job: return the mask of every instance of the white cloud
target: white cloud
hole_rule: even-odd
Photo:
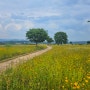
[[[56,23],[52,21],[53,22],[49,22],[47,26],[49,27],[47,28],[58,29],[59,27],[60,26]]]
[[[21,37],[24,36],[25,31],[31,28],[42,28],[47,29],[51,36],[55,35],[54,34],[54,33],[61,30],[61,31],[65,31],[68,35],[70,40],[77,40],[82,38],[83,40],[83,36],[87,39],[90,35],[89,36],[90,30],[90,24],[86,22],[89,18],[90,20],[90,14],[89,10],[90,6],[90,0],[56,0],[44,0],[46,1],[40,0],[26,0],[28,1],[22,0],[9,0],[11,1],[5,0],[0,0],[0,31],[2,34],[2,36],[7,36],[8,33],[10,39],[10,37],[12,37],[16,36],[18,38],[21,34]],[[17,34],[18,31],[18,36]]]
[[[26,30],[27,29],[33,28],[34,26],[33,22],[31,22],[27,20],[21,21],[22,20],[16,21],[18,20],[15,21],[14,19],[13,21],[5,25],[4,29],[7,33],[8,31],[8,30],[21,31],[22,29]]]
[[[29,21],[25,21],[24,24],[24,28],[29,29],[29,28],[33,28],[34,26],[34,24],[33,23]]]
[[[2,28],[2,24],[0,24],[0,30],[2,30],[3,26]]]
[[[11,13],[7,12],[4,12],[0,13],[0,18],[3,19],[10,18],[11,17]]]
[[[34,8],[36,9],[32,9],[30,12],[30,9],[23,10],[25,11],[23,12],[25,16],[26,15],[29,19],[29,17],[37,18],[44,17],[56,16],[60,16],[61,14],[55,10],[52,10],[52,8],[38,8],[40,9]],[[27,15],[26,13],[27,11]]]
[[[0,38],[2,38],[3,39],[8,37],[8,33],[4,30],[3,26],[0,24]]]
[[[21,30],[22,26],[19,24],[14,23],[10,23],[5,26],[5,30],[9,30],[7,29],[11,28],[15,30]]]
[[[6,33],[0,33],[0,37],[1,39],[5,39],[8,38],[8,34]]]

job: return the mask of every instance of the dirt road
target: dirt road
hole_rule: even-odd
[[[47,48],[46,49],[35,52],[24,56],[21,56],[17,58],[4,62],[0,63],[0,72],[4,71],[5,70],[9,67],[15,66],[16,64],[25,62],[26,61],[31,59],[36,56],[38,56],[46,52],[51,49],[53,48],[51,46],[47,46]]]

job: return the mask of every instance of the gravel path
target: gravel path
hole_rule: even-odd
[[[24,56],[21,56],[17,58],[4,62],[0,63],[0,72],[4,71],[5,70],[9,67],[14,66],[19,63],[22,63],[33,58],[34,57],[38,56],[46,52],[51,49],[53,48],[51,46],[47,46],[47,48],[46,49],[35,52]]]

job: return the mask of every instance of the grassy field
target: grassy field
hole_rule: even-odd
[[[23,65],[19,65],[15,68],[11,68],[9,69],[1,75],[0,76],[0,90],[90,90],[90,46],[88,45],[63,45],[59,46],[53,46],[53,49],[44,54],[33,59],[27,62],[22,64]]]
[[[16,57],[16,56],[24,54],[33,52],[38,50],[43,49],[46,47],[44,46],[40,46],[36,47],[35,45],[4,45],[2,46],[1,44],[0,49],[0,61],[4,61],[6,59],[7,60],[9,58]]]

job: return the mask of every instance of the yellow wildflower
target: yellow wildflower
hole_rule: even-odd
[[[90,79],[90,76],[87,76],[88,79]]]
[[[76,82],[75,81],[74,86],[77,86],[79,84]]]
[[[72,82],[71,85],[73,84]]]
[[[66,78],[65,82],[67,83],[68,81]]]
[[[82,85],[84,86],[86,84],[83,83]]]
[[[73,88],[74,89],[76,89],[75,85]]]
[[[78,89],[81,87],[78,85],[77,88]]]
[[[86,83],[88,83],[88,80],[85,80]]]
[[[64,78],[67,79],[67,77]]]

